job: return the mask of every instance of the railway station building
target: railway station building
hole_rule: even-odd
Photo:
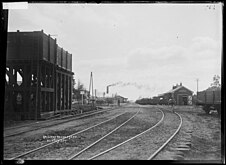
[[[193,91],[192,91],[189,89],[183,86],[181,82],[178,86],[178,84],[174,86],[174,84],[172,88],[172,89],[167,92],[164,93],[159,95],[158,97],[163,98],[165,100],[170,100],[168,99],[173,98],[175,101],[176,105],[192,105],[192,97]]]

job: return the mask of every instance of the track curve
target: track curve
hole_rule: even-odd
[[[116,148],[121,146],[134,139],[148,132],[149,131],[150,131],[156,127],[163,121],[164,117],[165,117],[164,112],[159,109],[160,110],[162,114],[162,118],[153,126],[139,134],[135,136],[134,136],[127,140],[111,148],[109,148],[109,149],[102,152],[88,159],[88,160],[92,160],[110,151],[116,149]]]
[[[156,156],[157,156],[159,152],[163,150],[166,145],[174,138],[181,128],[183,121],[182,116],[181,118],[181,114],[180,116],[177,112],[173,112],[178,115],[180,119],[180,123],[177,129],[174,133],[161,147],[155,152],[150,156],[149,157],[147,160],[151,160]]]

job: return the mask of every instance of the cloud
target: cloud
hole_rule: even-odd
[[[121,66],[121,69],[126,63],[124,58],[111,58],[101,59],[97,59],[93,58],[95,59],[85,60],[79,61],[77,62],[77,66],[81,67],[81,68],[89,66],[89,67],[94,68],[99,68],[103,70],[107,68],[104,67],[112,67],[115,71],[117,67],[118,69],[118,66]]]
[[[189,48],[188,46],[188,51],[187,51],[191,61],[195,60],[197,61],[201,60],[203,61],[214,60],[220,60],[221,58],[221,43],[216,41],[209,37],[197,37],[192,40],[192,43]]]
[[[191,50],[195,52],[200,52],[206,50],[214,50],[218,48],[219,46],[217,42],[211,38],[209,37],[197,37],[192,40]]]
[[[211,74],[219,74],[221,59],[220,44],[208,35],[217,38],[221,33],[214,34],[218,29],[218,25],[211,23],[216,21],[216,16],[213,20],[209,15],[203,16],[199,14],[197,18],[189,17],[194,10],[189,11],[188,19],[184,19],[183,15],[178,14],[178,10],[173,9],[174,13],[169,12],[167,7],[158,15],[160,9],[156,8],[157,12],[153,12],[154,9],[138,7],[115,7],[115,5],[104,5],[70,4],[52,4],[48,5],[34,4],[29,4],[29,10],[11,10],[9,17],[10,23],[9,30],[26,30],[30,31],[43,29],[46,34],[57,34],[57,41],[59,45],[73,54],[73,69],[75,76],[82,80],[82,82],[88,86],[90,72],[93,70],[95,87],[105,90],[105,85],[120,81],[127,82],[132,82],[132,85],[128,85],[120,88],[120,90],[126,89],[133,95],[142,90],[138,90],[133,82],[140,84],[149,84],[155,93],[167,91],[174,83],[194,81],[198,76],[203,82],[207,81]],[[173,40],[174,35],[178,35],[179,39]],[[175,21],[175,15],[182,21]],[[147,95],[153,95],[153,92],[147,91]],[[129,91],[136,88],[135,92]],[[180,9],[183,14],[184,10]],[[165,25],[169,25],[167,29]]]
[[[184,47],[177,45],[173,45],[165,47],[154,48],[150,47],[137,48],[132,50],[128,53],[127,60],[127,68],[137,70],[152,69],[160,66],[166,68],[173,67],[177,68],[184,67],[191,64],[191,66],[194,62],[202,60],[202,62],[207,61],[209,64],[210,60],[217,60],[221,60],[221,44],[218,42],[209,37],[197,37],[191,40],[191,44]]]
[[[99,85],[103,84],[103,82],[105,82],[104,85],[108,84],[108,81],[113,81],[110,79],[114,79],[114,81],[119,81],[126,77],[125,62],[121,59],[116,58],[112,58],[110,59],[101,59],[91,60],[77,61],[76,63],[75,70],[76,76],[77,76],[83,79],[83,77],[88,77],[85,75],[89,75],[91,71],[94,73],[95,77],[95,82],[98,78],[99,82]]]
[[[190,86],[195,89],[195,79],[198,78],[202,81],[203,89],[209,85],[208,82],[203,83],[206,80],[216,74],[221,74],[221,44],[209,37],[196,37],[186,46],[182,47],[182,46],[173,45],[166,47],[153,48],[151,47],[146,47],[134,49],[128,53],[127,60],[127,69],[134,73],[134,77],[141,82],[148,82],[151,84],[155,84],[156,89],[163,92],[169,88],[171,84],[182,82],[186,85],[187,84],[194,84],[194,86]],[[170,84],[167,87],[166,84]]]
[[[107,6],[103,7],[102,5],[92,4],[76,4],[72,5],[66,5],[67,9],[68,10],[64,10],[63,16],[67,16],[68,20],[72,20],[75,22],[79,22],[83,23],[92,24],[92,26],[96,25],[102,28],[109,28],[111,29],[112,27],[119,26],[123,27],[127,26],[127,22],[125,16],[121,14],[114,12],[111,11],[115,8],[113,7]],[[107,9],[109,8],[112,10],[109,10]]]
[[[164,47],[156,48],[139,48],[132,50],[129,54],[127,61],[128,68],[137,69],[142,69],[153,68],[153,66],[156,66],[164,64],[165,65],[171,65],[179,62],[186,59],[185,52],[185,48],[178,46],[173,45],[173,46]]]

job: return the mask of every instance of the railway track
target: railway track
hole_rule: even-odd
[[[68,159],[69,160],[71,160],[83,153],[98,143],[104,139],[109,136],[122,127],[134,118],[140,111],[137,111],[137,113],[124,122],[114,129],[102,137],[100,138],[96,141],[91,144],[75,154],[70,155]]]
[[[153,134],[153,131],[158,132],[158,130],[160,130],[167,125],[164,125],[165,114],[169,115],[170,113],[172,119],[172,115],[179,117],[180,122],[176,129],[176,131],[174,127],[174,132],[171,131],[169,136],[157,144],[155,144],[154,150],[152,150],[148,154],[151,155],[147,157],[147,154],[145,159],[150,160],[154,158],[160,151],[164,149],[164,148],[175,136],[179,131],[181,127],[182,123],[182,119],[180,115],[177,113],[167,112],[166,110],[162,111],[160,108],[159,110],[162,114],[161,119],[154,123],[148,128],[142,128],[140,132],[134,132],[134,136],[131,137],[121,138],[122,131],[123,126],[128,126],[129,123],[133,122],[137,116],[140,111],[141,110],[138,111],[131,117],[124,122],[109,131],[103,135],[102,135],[94,141],[82,149],[76,149],[76,151],[72,150],[66,153],[71,153],[69,155],[67,154],[64,159],[72,160],[77,159],[86,159],[91,160],[100,158],[101,159],[105,159],[104,155],[106,155],[110,153],[111,157],[113,151],[113,155],[117,152],[120,156],[120,151],[115,151],[119,148],[125,147],[130,141],[130,143],[140,138],[141,141],[143,136]],[[114,120],[116,118],[126,113],[121,113],[123,114],[118,115],[115,117],[107,120],[98,124],[70,135],[64,138],[60,139],[48,144],[35,149],[24,153],[9,159],[11,160],[15,159],[22,158],[26,155],[33,153],[40,150],[57,143],[62,140],[69,139],[73,136],[76,135],[80,134],[99,126],[105,124],[110,121]],[[113,144],[113,146],[109,148],[109,145],[107,144],[108,148],[104,147],[104,143],[111,143]],[[139,127],[138,125],[136,130],[140,130],[141,127],[143,123],[141,123]],[[135,128],[133,128],[129,130],[124,130],[124,133],[132,130]],[[117,156],[112,156],[116,158],[117,160]],[[168,125],[166,129],[169,128]],[[133,125],[134,127],[133,123],[130,127]],[[62,146],[59,148],[63,148]],[[72,147],[70,146],[70,148],[74,148]],[[116,138],[121,137],[118,139]],[[117,123],[119,122],[114,122]]]
[[[34,125],[45,123],[47,123],[51,121],[63,119],[66,117],[57,117],[55,118],[54,118],[42,121],[38,121],[25,124],[14,126],[6,127],[5,126],[4,131],[7,131],[21,128]],[[91,112],[81,113],[73,116],[69,115],[71,116],[65,116],[69,118],[71,117],[75,117],[85,114],[93,113],[93,111]]]
[[[37,130],[39,129],[53,126],[68,122],[79,119],[90,116],[102,113],[109,111],[109,109],[105,110],[98,111],[85,113],[84,113],[80,115],[67,117],[68,118],[58,118],[45,121],[42,121],[29,124],[26,124],[19,126],[12,127],[4,129],[4,138],[9,137],[16,136],[30,131]],[[22,131],[19,130],[22,129]],[[51,123],[52,122],[54,123]]]
[[[168,140],[160,146],[158,150],[156,150],[153,154],[148,157],[148,160],[151,160],[159,154],[157,153],[160,153],[164,148],[176,135],[180,130],[183,122],[181,115],[176,112],[174,112],[180,119],[180,123],[178,127],[174,133],[173,132],[172,137],[171,135],[169,139],[168,137]]]
[[[25,157],[25,156],[33,153],[38,152],[42,149],[44,149],[51,146],[55,144],[57,144],[67,139],[69,139],[74,136],[85,132],[93,129],[96,127],[100,126],[109,122],[113,120],[115,120],[123,115],[124,115],[129,112],[124,112],[114,117],[104,121],[92,126],[82,130],[78,132],[72,133],[74,134],[69,135],[57,140],[55,140],[52,142],[44,145],[35,149],[25,152],[13,157],[8,159],[9,160],[13,160]],[[115,123],[117,123],[116,120]]]
[[[113,109],[117,109],[119,107],[109,107],[109,108],[102,110],[94,110],[82,113],[79,113],[75,115],[69,115],[57,117],[50,119],[49,119],[42,121],[33,122],[20,125],[14,126],[5,127],[4,130],[5,131],[7,131],[21,128],[29,126],[37,125],[50,122],[51,121],[66,119],[70,118],[79,117],[83,117],[83,115],[85,115],[84,117],[91,115],[97,114],[103,112],[108,111]]]
[[[110,152],[111,152],[107,158],[111,157],[113,159],[117,159],[121,157],[119,156],[118,158],[117,155],[120,155],[120,151],[123,151],[125,148],[122,148],[123,145],[125,147],[126,143],[130,142],[135,139],[140,137],[145,134],[152,133],[153,133],[154,129],[155,128],[160,125],[161,122],[162,124],[165,115],[163,113],[163,115],[160,121],[153,126],[139,134],[127,140],[112,147],[97,154],[96,154],[89,158],[87,159],[89,160],[98,159],[96,158],[100,157],[100,159],[106,159],[106,157],[102,157],[106,154]],[[153,152],[152,153],[148,158],[147,156],[145,159],[145,155],[143,155],[144,157],[143,159],[151,160],[161,152],[164,148],[175,136],[179,131],[181,127],[182,123],[182,119],[180,115],[179,114],[175,112],[175,114],[179,117],[180,123],[175,132],[169,137],[163,140],[162,143],[161,143],[154,147],[156,149],[152,150],[148,150]],[[135,156],[131,158],[132,157],[128,156],[128,159],[140,159],[136,157]],[[115,151],[117,147],[121,147],[121,148],[121,150],[119,150]],[[117,152],[116,156],[113,155],[115,154],[111,151],[114,151],[116,154]],[[152,145],[154,146],[153,143]],[[163,124],[162,126],[164,126]],[[158,131],[157,129],[156,131]],[[164,136],[163,134],[162,136]],[[148,152],[147,154],[149,154]],[[128,150],[127,151],[128,153]]]
[[[134,122],[132,121],[126,125],[127,126],[123,128],[119,127],[122,129],[113,132],[107,136],[111,135],[111,137],[105,137],[105,141],[102,141],[102,144],[100,144],[94,148],[93,147],[90,151],[86,151],[89,149],[88,147],[82,151],[84,155],[83,157],[78,157],[81,153],[75,155],[69,158],[69,160],[77,158],[77,159],[81,159],[92,160],[113,150],[117,148],[140,136],[141,136],[151,130],[158,126],[163,120],[164,118],[164,113],[160,110],[159,110],[161,114],[161,119],[159,120],[154,121],[149,125],[145,127],[141,126],[146,123],[143,122],[139,122],[137,116],[134,118]],[[112,143],[113,147],[108,148],[110,147],[105,143]],[[142,118],[143,118],[148,114],[143,114]],[[94,142],[92,146],[96,145],[98,143]],[[106,147],[102,147],[102,148],[99,146],[104,146],[104,142],[106,145]],[[131,133],[132,130],[135,129],[135,131]],[[127,136],[125,136],[125,134],[130,134]],[[146,119],[147,119],[150,117],[148,116]],[[126,128],[126,127],[130,127],[128,128],[130,129]],[[155,118],[157,117],[156,115]],[[101,141],[96,141],[99,142]],[[127,132],[131,132],[129,133]]]

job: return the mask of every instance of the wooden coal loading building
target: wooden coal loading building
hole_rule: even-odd
[[[41,119],[49,117],[61,111],[66,111],[71,110],[72,98],[72,82],[73,78],[72,65],[72,55],[57,45],[56,39],[53,39],[50,35],[46,35],[43,31],[23,32],[18,31],[16,32],[8,32],[7,41],[6,68],[5,95],[4,115],[5,119],[14,119],[18,120],[35,119]]]

